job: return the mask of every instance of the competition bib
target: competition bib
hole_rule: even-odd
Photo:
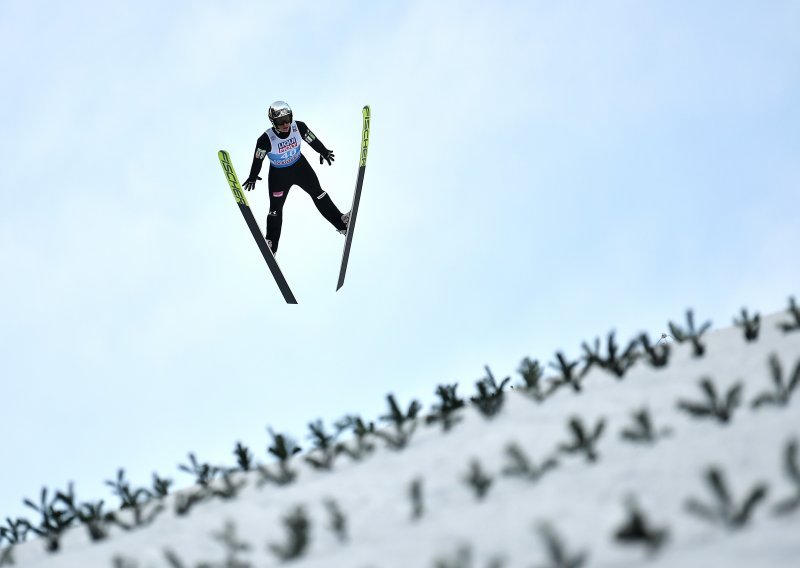
[[[267,131],[271,144],[271,151],[267,153],[269,159],[272,166],[278,168],[284,168],[292,165],[301,157],[301,137],[296,122],[291,122],[291,134],[285,139],[281,138],[271,129]]]

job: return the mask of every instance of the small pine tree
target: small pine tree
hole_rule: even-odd
[[[787,443],[784,456],[784,469],[786,476],[794,489],[794,495],[782,500],[775,506],[774,510],[776,515],[786,515],[792,513],[800,508],[800,459],[798,459],[798,441],[794,439]]]
[[[614,534],[614,537],[619,543],[633,545],[635,544],[642,545],[647,549],[649,553],[657,553],[669,538],[669,531],[665,528],[657,528],[652,526],[650,522],[636,502],[633,498],[626,499],[627,519],[622,526],[617,529]]]
[[[792,374],[788,380],[784,380],[783,371],[780,361],[776,355],[772,354],[770,357],[769,362],[773,384],[773,392],[765,392],[756,397],[751,406],[754,410],[767,405],[783,407],[787,406],[794,391],[800,384],[800,361],[799,359]]]
[[[284,525],[288,532],[287,539],[284,544],[270,544],[269,549],[280,559],[284,561],[296,559],[304,555],[310,543],[310,520],[305,510],[302,506],[298,506],[284,518]]]
[[[697,418],[713,418],[723,425],[728,424],[731,420],[734,412],[740,405],[743,386],[740,381],[730,388],[724,396],[718,394],[715,386],[710,378],[705,377],[700,379],[700,387],[706,398],[704,402],[698,402],[679,400],[677,404],[678,408]]]
[[[784,333],[788,333],[800,330],[800,310],[795,301],[794,297],[789,297],[789,304],[788,313],[791,318],[791,322],[782,322],[777,325]]]
[[[463,480],[467,485],[473,489],[478,500],[482,500],[487,494],[492,485],[493,481],[491,477],[485,472],[483,470],[480,463],[477,459],[473,459],[470,463],[469,472],[464,476]]]
[[[675,340],[681,343],[688,341],[692,343],[694,355],[701,358],[705,353],[705,346],[701,341],[702,336],[712,325],[710,321],[706,322],[698,328],[695,327],[693,311],[691,309],[687,311],[687,326],[685,329],[678,326],[672,322],[668,324],[671,333]]]
[[[750,316],[746,308],[742,308],[741,313],[741,318],[739,319],[734,318],[734,325],[743,328],[745,340],[749,342],[755,341],[758,337],[760,330],[760,314],[756,312],[753,316]]]
[[[592,427],[587,427],[579,417],[573,417],[569,422],[569,428],[573,438],[570,442],[559,446],[560,450],[566,453],[579,453],[584,455],[588,462],[592,463],[598,460],[599,456],[596,447],[599,440],[604,430],[606,422],[605,419],[601,419]]]
[[[752,516],[757,505],[764,500],[767,494],[767,484],[760,483],[753,487],[747,495],[739,504],[735,503],[728,486],[724,473],[720,468],[711,466],[706,472],[706,481],[716,502],[712,504],[706,504],[691,497],[686,503],[687,511],[703,519],[723,526],[729,529],[737,529],[746,525]]]

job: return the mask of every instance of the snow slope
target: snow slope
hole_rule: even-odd
[[[580,395],[565,385],[541,404],[517,389],[507,389],[500,413],[487,419],[472,406],[460,411],[462,420],[445,433],[441,425],[419,423],[406,449],[389,450],[381,439],[370,438],[377,451],[358,462],[346,456],[338,457],[331,472],[314,470],[298,455],[289,462],[300,474],[295,484],[259,484],[260,472],[237,473],[232,478],[247,483],[234,499],[211,498],[197,505],[185,516],[175,515],[176,494],[163,499],[164,510],[150,526],[128,532],[113,527],[109,538],[94,544],[84,528],[72,529],[62,538],[59,553],[46,553],[43,539],[31,540],[13,549],[14,566],[69,568],[104,566],[146,567],[167,566],[279,566],[283,563],[269,546],[287,542],[288,530],[282,520],[299,506],[309,515],[310,527],[308,549],[290,564],[296,568],[347,567],[518,567],[555,566],[542,534],[543,523],[558,535],[570,556],[586,555],[584,566],[793,567],[800,565],[800,509],[778,517],[774,507],[800,490],[790,482],[783,464],[788,442],[800,439],[800,392],[785,407],[750,408],[755,397],[772,388],[770,357],[776,355],[786,378],[800,365],[800,330],[784,334],[776,325],[792,320],[788,310],[762,319],[759,340],[746,343],[741,327],[732,327],[703,334],[706,355],[695,358],[691,344],[672,342],[670,364],[659,369],[640,359],[621,380],[597,366],[586,374]],[[686,502],[691,498],[711,505],[716,502],[704,475],[712,464],[723,470],[733,500],[739,502],[758,482],[767,484],[767,496],[756,504],[749,523],[732,530],[687,512]],[[708,376],[723,395],[739,380],[744,384],[740,404],[727,425],[710,418],[699,419],[678,408],[678,400],[698,402],[704,399],[698,380]],[[623,545],[613,537],[629,517],[625,501],[633,496],[651,525],[669,534],[661,549],[651,554],[641,544]],[[605,426],[597,443],[597,461],[558,450],[571,439],[568,421],[577,416],[591,428],[604,418]],[[559,464],[536,480],[501,474],[512,463],[506,450],[513,442],[537,465],[552,457]],[[633,426],[632,412],[647,407],[656,430],[669,429],[669,434],[652,444],[637,444],[621,439],[620,432]],[[463,481],[474,459],[493,481],[483,500]],[[230,522],[237,539],[250,547],[226,561],[226,549],[214,535],[220,532]],[[347,540],[342,542],[332,528],[327,499],[334,499],[346,519]],[[422,514],[414,519],[410,486],[420,479]],[[459,395],[472,395],[471,385],[461,385]],[[171,550],[180,561],[168,562],[164,550]],[[397,401],[407,408],[410,401]]]

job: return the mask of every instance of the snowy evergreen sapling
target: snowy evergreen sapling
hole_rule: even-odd
[[[559,449],[566,453],[583,453],[589,463],[597,461],[598,457],[596,446],[605,428],[606,421],[602,418],[596,422],[593,428],[587,427],[579,417],[572,417],[569,422],[569,428],[574,439],[568,443],[559,445]]]
[[[741,313],[741,319],[734,318],[734,325],[741,327],[744,331],[745,340],[749,342],[755,341],[758,337],[760,329],[760,314],[756,312],[753,316],[749,316],[746,308],[742,308]]]
[[[789,305],[788,312],[794,321],[788,322],[782,322],[778,324],[779,328],[785,333],[788,333],[800,330],[800,309],[797,305],[794,297],[789,297]]]
[[[148,525],[162,512],[164,506],[159,503],[154,504],[146,514],[145,510],[146,506],[153,498],[153,494],[145,488],[132,489],[130,484],[125,478],[124,469],[120,468],[117,473],[117,477],[115,481],[106,480],[106,485],[110,486],[114,495],[120,499],[120,509],[124,511],[131,511],[133,515],[133,525],[122,521],[119,514],[115,514],[113,521],[116,525],[126,530],[130,530]],[[161,489],[166,493],[166,487],[170,482],[160,480],[154,475],[155,480],[163,482]]]
[[[297,478],[297,472],[289,467],[289,462],[294,455],[303,450],[290,438],[282,434],[277,434],[270,428],[267,429],[273,439],[273,445],[268,447],[268,452],[279,459],[279,470],[278,474],[273,474],[267,466],[263,465],[256,467],[260,474],[259,487],[268,482],[276,483],[278,485],[286,485],[291,483]]]
[[[71,526],[75,518],[68,509],[58,506],[60,501],[57,494],[52,500],[48,499],[48,492],[47,488],[43,488],[40,495],[40,502],[38,505],[28,499],[23,500],[25,505],[31,508],[39,513],[41,518],[39,525],[37,526],[30,525],[30,530],[41,537],[45,538],[48,552],[55,552],[59,550],[60,544],[60,538],[63,532]]]
[[[677,404],[678,408],[698,418],[714,418],[719,422],[723,424],[729,423],[735,410],[740,405],[743,386],[741,382],[738,382],[728,390],[724,397],[720,396],[717,392],[716,388],[710,378],[705,377],[700,379],[700,387],[705,395],[706,400],[702,402],[698,402],[679,400]]]
[[[695,327],[693,311],[687,309],[687,328],[685,329],[679,327],[670,321],[668,325],[671,333],[675,340],[681,343],[689,341],[693,344],[693,352],[696,357],[702,357],[705,353],[705,345],[700,341],[702,336],[712,325],[711,321],[706,322],[697,329]]]
[[[498,385],[489,367],[485,366],[487,376],[475,383],[478,390],[478,395],[471,397],[471,400],[476,406],[484,417],[491,418],[497,415],[502,408],[504,401],[504,387],[512,380],[508,376]]]
[[[0,545],[5,539],[9,544],[14,545],[19,544],[26,541],[27,535],[31,528],[30,522],[26,519],[19,518],[13,521],[9,518],[6,518],[6,527],[0,527]]]
[[[162,498],[167,496],[169,492],[169,488],[172,483],[172,479],[162,478],[155,472],[153,474],[153,487],[151,495],[156,498]]]
[[[473,489],[478,500],[482,500],[487,494],[494,480],[485,472],[483,470],[480,463],[477,459],[472,459],[470,462],[469,471],[463,478],[464,482]]]
[[[208,492],[203,487],[202,489],[177,493],[174,500],[175,506],[175,514],[178,516],[186,516],[194,506],[206,500],[209,496]]]
[[[378,430],[374,434],[386,442],[388,447],[395,450],[399,450],[405,448],[414,432],[417,425],[417,415],[421,409],[421,404],[414,399],[409,406],[407,411],[403,412],[392,394],[386,395],[389,406],[389,414],[385,416],[380,417],[380,420],[388,422],[394,427],[392,432]]]
[[[418,520],[422,518],[425,510],[424,505],[423,482],[423,478],[416,478],[410,483],[409,490],[409,495],[412,506],[412,520]]]
[[[345,417],[336,423],[336,427],[342,432],[350,428],[355,436],[355,444],[351,446],[341,441],[337,446],[337,452],[345,454],[354,460],[359,461],[374,451],[375,447],[367,438],[375,434],[375,427],[374,422],[366,423],[358,416],[354,415],[350,415]]]
[[[634,545],[643,545],[649,553],[653,553],[658,552],[668,539],[669,535],[668,529],[664,528],[657,528],[652,525],[642,511],[633,497],[626,499],[627,519],[614,533],[615,540],[623,544]]]
[[[517,371],[522,377],[525,383],[523,392],[537,402],[543,402],[553,391],[553,386],[545,390],[542,380],[544,375],[544,369],[537,360],[526,357],[521,361]]]
[[[206,487],[221,474],[222,468],[208,464],[210,463],[200,463],[192,452],[188,454],[190,465],[179,464],[179,468],[180,470],[195,476],[195,482],[202,487]]]
[[[794,495],[788,498],[782,500],[776,505],[774,510],[776,515],[787,515],[800,509],[800,459],[798,459],[798,442],[796,438],[787,443],[784,456],[784,467],[785,473],[794,488]]]
[[[582,390],[581,380],[582,376],[575,375],[575,368],[579,365],[579,361],[569,362],[561,351],[556,353],[557,364],[550,362],[549,366],[559,372],[560,376],[554,379],[551,392],[564,385],[570,385],[577,394]]]
[[[339,451],[336,443],[336,439],[342,431],[342,428],[337,428],[335,433],[331,435],[326,432],[323,421],[318,419],[316,422],[307,424],[310,430],[309,440],[310,438],[314,445],[312,449],[313,455],[309,455],[305,457],[305,461],[317,469],[329,471],[332,469],[334,460]]]
[[[665,343],[657,343],[655,346],[651,345],[649,337],[643,332],[639,337],[639,341],[642,346],[647,360],[652,367],[657,368],[662,368],[667,366],[670,354],[671,353],[669,344]]]
[[[280,559],[285,561],[295,559],[301,557],[306,551],[309,545],[310,533],[310,520],[305,510],[302,506],[298,506],[284,518],[283,522],[288,534],[285,544],[270,544],[269,549]]]
[[[222,568],[251,568],[251,564],[239,558],[240,555],[248,552],[253,548],[250,544],[239,539],[236,534],[236,526],[232,521],[228,520],[221,531],[213,534],[214,539],[220,543],[225,548],[226,554],[224,562],[216,564]],[[213,566],[209,564],[209,568]]]
[[[348,541],[347,520],[341,508],[334,499],[325,499],[324,504],[329,514],[330,519],[330,523],[329,527],[337,537],[339,541],[343,543]]]
[[[236,498],[241,490],[248,483],[243,479],[235,481],[233,477],[235,472],[229,472],[227,471],[222,474],[221,478],[214,483],[210,485],[207,489],[213,497],[217,497],[224,500],[230,500]]]
[[[540,466],[535,465],[526,455],[520,446],[515,443],[510,443],[506,448],[506,455],[509,461],[509,465],[504,468],[501,473],[506,476],[513,477],[518,477],[524,480],[536,482],[547,472],[557,467],[558,463],[557,459],[551,458],[544,460]]]
[[[582,373],[584,376],[592,366],[596,365],[613,374],[619,379],[623,378],[625,374],[636,362],[639,356],[638,346],[639,342],[638,339],[630,342],[624,351],[620,352],[615,337],[615,331],[611,331],[608,336],[606,349],[607,353],[605,357],[601,354],[600,341],[599,337],[595,339],[594,349],[593,351],[585,341],[582,345],[584,352],[585,367]]]
[[[746,525],[753,514],[758,503],[767,496],[767,488],[766,484],[761,483],[754,486],[739,504],[735,503],[729,488],[724,474],[720,468],[712,466],[707,470],[705,475],[707,483],[716,502],[712,504],[706,504],[694,498],[687,499],[686,510],[699,517],[716,524],[720,524],[729,529],[737,529]]]
[[[236,446],[233,453],[236,458],[238,469],[245,472],[252,471],[254,463],[253,461],[254,457],[251,451],[245,446],[241,442],[237,442]]]
[[[794,371],[788,381],[784,380],[782,367],[780,361],[776,355],[772,354],[769,359],[769,363],[773,382],[773,391],[763,393],[756,397],[752,404],[752,408],[756,409],[768,405],[772,405],[784,407],[788,405],[791,395],[800,383],[800,360],[797,361]]]
[[[459,397],[456,392],[458,384],[456,383],[451,385],[439,385],[436,390],[436,394],[440,399],[439,403],[432,407],[432,411],[426,418],[426,423],[429,424],[440,422],[445,432],[449,431],[453,426],[461,420],[458,411],[465,407],[465,401]]]
[[[562,539],[548,523],[541,523],[538,528],[541,538],[544,543],[547,553],[548,559],[546,564],[538,565],[537,568],[581,568],[586,564],[588,557],[588,553],[584,552],[576,553],[569,553]]]
[[[653,444],[660,438],[668,436],[672,433],[669,428],[663,428],[657,431],[653,425],[651,417],[648,409],[644,408],[632,413],[634,423],[633,426],[623,429],[621,433],[622,439],[632,442],[649,444]]]
[[[70,513],[86,527],[91,540],[95,542],[103,540],[108,537],[108,526],[115,518],[113,513],[103,513],[104,500],[97,503],[87,503],[77,504],[74,489],[74,484],[70,482],[67,493],[57,492],[57,498],[66,505]]]

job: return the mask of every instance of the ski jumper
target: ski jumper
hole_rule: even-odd
[[[329,151],[302,121],[292,121],[290,131],[282,134],[271,127],[258,138],[249,178],[255,180],[262,168],[264,159],[269,158],[268,184],[270,205],[266,225],[266,239],[271,242],[272,253],[277,251],[282,225],[282,211],[291,186],[298,185],[313,198],[315,206],[326,219],[338,230],[346,229],[341,213],[330,197],[322,188],[315,172],[301,151],[302,140],[306,141],[315,150],[321,154],[325,154]]]

